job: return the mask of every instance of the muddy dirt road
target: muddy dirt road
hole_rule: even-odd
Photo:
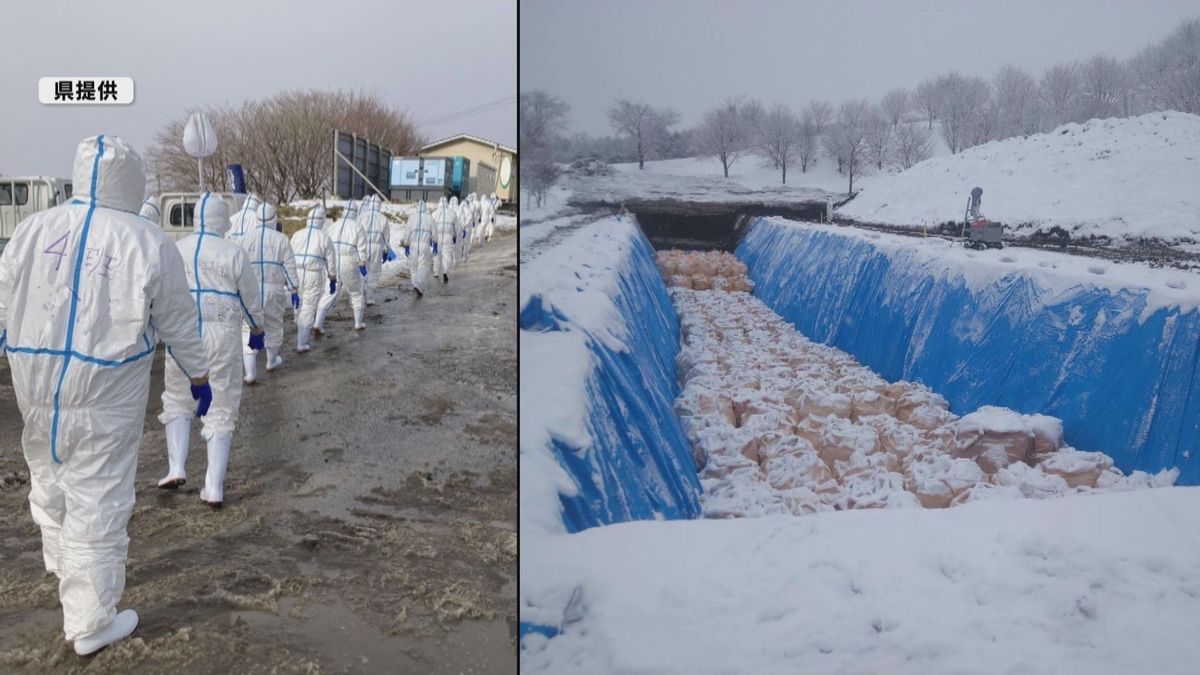
[[[27,471],[20,449],[21,422],[6,361],[0,361],[0,672],[137,673],[510,673],[516,671],[516,236],[509,234],[476,251],[446,287],[438,282],[422,300],[414,300],[405,278],[386,279],[376,306],[367,308],[367,331],[356,335],[345,303],[330,317],[329,334],[304,355],[294,353],[294,328],[289,327],[283,368],[246,389],[227,482],[225,509],[213,512],[198,501],[205,465],[204,445],[194,424],[187,485],[176,493],[157,490],[153,484],[166,470],[164,433],[155,416],[161,408],[162,354],[158,354],[141,450],[124,606],[136,608],[142,620],[133,637],[86,661],[63,642],[56,580],[42,570],[39,533],[29,513]]]

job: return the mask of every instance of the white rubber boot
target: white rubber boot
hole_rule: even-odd
[[[81,656],[89,656],[120,640],[129,636],[134,630],[138,623],[138,617],[135,611],[130,608],[117,613],[112,622],[102,628],[80,637],[74,641],[74,651]]]
[[[163,489],[176,489],[186,483],[186,461],[189,451],[191,423],[191,418],[187,416],[181,416],[168,423],[165,428],[169,466],[168,474],[157,483],[157,487]]]
[[[356,308],[353,310],[354,316],[354,330],[362,330],[366,328],[365,324],[363,320],[364,310],[363,308]]]
[[[200,499],[208,505],[214,508],[220,508],[223,504],[223,487],[232,441],[232,434],[215,434],[207,443],[208,460],[207,471],[204,486],[200,492]]]
[[[302,353],[306,352],[310,350],[311,327],[302,325],[298,325],[297,330],[297,352]]]
[[[243,354],[244,372],[244,384],[255,384],[257,376],[257,353]]]
[[[266,371],[271,372],[275,370],[284,362],[279,348],[266,348],[267,360]]]
[[[323,308],[319,306],[317,312],[314,326],[312,330],[321,335],[324,335],[324,321],[329,310],[329,308]]]

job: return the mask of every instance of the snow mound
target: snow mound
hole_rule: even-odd
[[[1200,241],[1200,133],[1200,116],[1168,110],[1129,118],[1100,119],[1065,125],[1047,133],[986,143],[953,155],[934,157],[896,175],[874,179],[856,198],[837,211],[841,216],[871,223],[918,227],[962,219],[969,191],[976,186],[984,188],[982,211],[1017,234],[1031,234],[1059,227],[1074,237],[1105,236],[1117,240],[1152,238],[1175,242]]]
[[[949,411],[946,400],[923,385],[904,381],[889,383],[840,350],[808,340],[758,299],[744,293],[671,288],[678,313],[684,342],[676,361],[683,386],[675,407],[692,447],[704,492],[701,502],[708,517],[757,516],[866,508],[947,507],[986,497],[1044,497],[1172,483],[1178,471],[1166,471],[1154,481],[1143,475],[1126,476],[1102,453],[1080,452],[1063,444],[1061,420],[1043,415],[1024,415],[1006,408],[987,406],[961,418]],[[674,263],[713,264],[699,254],[671,254]]]

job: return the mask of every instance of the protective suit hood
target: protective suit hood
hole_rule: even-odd
[[[140,216],[158,224],[161,218],[161,213],[157,203],[157,198],[150,196],[143,201],[139,214]]]
[[[445,208],[447,205],[447,200],[444,196],[439,199],[438,207],[436,208]]]
[[[359,207],[358,202],[354,201],[348,202],[345,210],[344,219],[351,219],[356,217],[358,213]]]
[[[306,222],[308,227],[316,229],[322,229],[325,222],[326,216],[325,210],[322,206],[318,205],[310,209]]]
[[[454,196],[450,198],[449,205],[451,208],[455,208],[459,205],[459,201],[457,196]]]
[[[199,201],[194,208],[193,224],[195,232],[201,234],[215,234],[223,237],[231,226],[229,218],[228,206],[220,195],[205,191],[201,196]]]
[[[99,135],[83,139],[77,147],[73,172],[75,196],[101,206],[133,213],[138,212],[146,187],[144,164],[140,156],[120,138],[116,136]]]
[[[276,217],[277,213],[275,207],[268,203],[264,202],[258,206],[255,212],[257,222],[260,227],[268,227],[274,229],[276,222]]]

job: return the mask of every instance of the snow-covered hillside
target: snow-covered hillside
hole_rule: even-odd
[[[1074,237],[1102,234],[1117,240],[1146,237],[1172,241],[1200,240],[1200,116],[1175,112],[1158,112],[1130,118],[1094,120],[1081,124],[1067,124],[1049,133],[988,143],[957,154],[935,157],[901,173],[864,182],[861,194],[837,211],[842,216],[866,222],[917,227],[962,219],[971,187],[983,187],[983,213],[1024,235],[1060,226]]]

